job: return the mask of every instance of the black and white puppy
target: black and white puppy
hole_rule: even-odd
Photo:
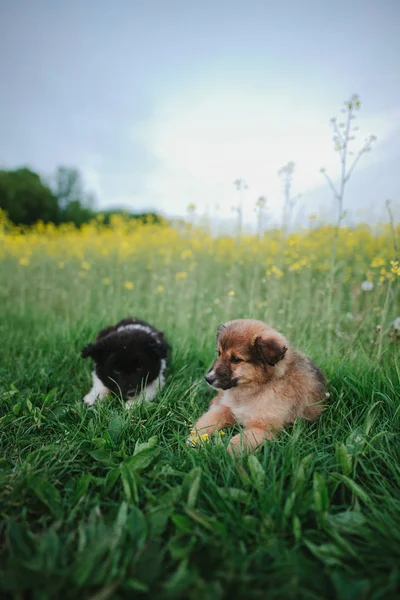
[[[165,383],[165,374],[170,348],[162,333],[145,321],[134,318],[127,318],[120,321],[115,325],[108,327],[100,331],[95,342],[84,347],[82,351],[82,358],[91,357],[95,363],[95,368],[92,373],[93,387],[82,401],[89,406],[94,404],[97,399],[102,400],[111,392],[122,396],[126,401],[126,408],[130,407],[141,398],[146,402],[150,402]]]

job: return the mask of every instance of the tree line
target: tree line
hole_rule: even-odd
[[[79,227],[94,218],[99,213],[95,209],[95,199],[94,195],[86,191],[81,174],[78,169],[60,166],[50,180],[46,181],[37,173],[28,168],[21,168],[13,170],[0,170],[0,207],[7,215],[10,221],[17,225],[32,225],[39,221],[57,224],[72,223]],[[112,215],[124,212],[119,210],[100,211],[104,218],[106,224]],[[143,217],[152,214],[154,220],[158,220],[158,216],[151,213],[144,214],[130,214],[134,218]]]

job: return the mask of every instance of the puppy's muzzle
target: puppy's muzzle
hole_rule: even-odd
[[[215,389],[226,390],[236,386],[237,384],[237,380],[233,379],[229,376],[219,374],[212,370],[205,376],[205,379],[208,384]]]

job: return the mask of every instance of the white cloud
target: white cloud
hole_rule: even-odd
[[[332,148],[332,135],[328,122],[331,115],[321,107],[297,105],[295,100],[256,90],[239,92],[223,88],[201,93],[188,90],[164,103],[150,121],[133,130],[132,136],[143,143],[156,157],[160,166],[147,178],[143,196],[157,200],[157,205],[169,214],[184,214],[188,204],[194,202],[200,211],[219,205],[223,216],[231,217],[231,207],[237,198],[233,184],[235,178],[242,177],[249,183],[247,217],[252,217],[254,202],[260,194],[266,195],[273,215],[279,216],[282,204],[282,184],[277,175],[278,169],[291,159],[296,163],[296,168],[293,191],[305,193],[324,183],[319,170],[323,165],[334,178],[339,174],[339,160]],[[369,115],[360,111],[355,150],[369,133],[377,134],[380,143],[396,129],[399,114]],[[375,160],[373,152],[364,157],[359,167],[366,168]]]

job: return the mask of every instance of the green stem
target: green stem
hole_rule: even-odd
[[[377,359],[379,363],[382,356],[383,336],[384,330],[384,325],[386,321],[388,312],[390,297],[392,285],[392,279],[390,279],[389,282],[385,299],[384,307],[381,315],[380,328],[378,342]]]

